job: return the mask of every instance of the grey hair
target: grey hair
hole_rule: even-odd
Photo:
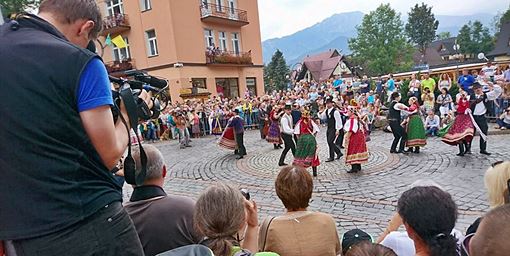
[[[164,162],[164,158],[161,152],[155,147],[151,145],[144,145],[143,147],[147,157],[147,165],[146,176],[145,181],[157,179],[162,177],[163,173],[163,168],[165,164]],[[140,154],[139,150],[136,146],[133,150],[132,155],[135,161],[136,165],[136,171],[137,175],[141,170]]]
[[[90,20],[94,22],[94,26],[90,32],[89,36],[94,39],[97,38],[102,29],[103,24],[101,12],[95,0],[43,0],[39,7],[39,13],[47,12],[53,14],[60,22],[68,24],[74,23],[76,21],[81,19]]]

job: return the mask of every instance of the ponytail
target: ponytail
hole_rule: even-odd
[[[233,239],[234,238],[230,239],[225,237],[218,237],[214,238],[210,238],[206,240],[207,246],[213,251],[214,255],[219,256],[229,256],[231,255],[231,251],[233,247],[234,246],[232,241]]]
[[[441,233],[437,235],[432,237],[426,241],[427,244],[429,248],[430,254],[432,256],[454,256],[458,255],[457,240],[458,239],[453,236],[454,235]]]

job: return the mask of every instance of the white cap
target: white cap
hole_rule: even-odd
[[[399,256],[415,256],[416,253],[413,240],[410,239],[407,233],[408,232],[401,232],[395,231],[397,232],[392,232],[386,236],[384,240],[380,243],[383,245],[391,249]]]

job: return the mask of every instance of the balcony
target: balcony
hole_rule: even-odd
[[[103,21],[103,29],[100,35],[102,36],[106,36],[109,34],[113,35],[117,35],[123,32],[130,30],[129,20],[127,15],[118,13],[112,16],[105,17]]]
[[[201,14],[201,20],[204,22],[217,23],[215,24],[226,25],[237,26],[241,27],[249,24],[247,15],[247,11],[232,8],[209,3],[200,6]]]
[[[114,61],[105,63],[106,68],[109,74],[127,71],[130,70],[135,69],[135,64],[133,59],[130,58],[119,61]]]
[[[210,50],[205,51],[206,59],[206,64],[231,65],[240,65],[244,66],[253,65],[251,55],[251,51],[247,52],[236,52],[228,51]]]

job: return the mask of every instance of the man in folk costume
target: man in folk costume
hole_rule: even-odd
[[[482,86],[477,82],[473,84],[474,94],[470,98],[470,107],[476,130],[480,133],[480,153],[486,155],[491,155],[487,150],[487,139],[488,125],[487,120],[485,116],[491,106],[490,101],[496,100],[500,96],[502,92],[502,88],[498,85],[489,84],[490,92],[483,92]],[[466,151],[470,153],[471,146],[469,143]]]
[[[313,176],[317,178],[317,168],[320,164],[318,156],[318,147],[316,139],[316,134],[320,131],[319,127],[310,117],[310,110],[304,110],[299,121],[297,123],[294,129],[294,133],[298,138],[295,158],[293,164],[297,166],[301,166],[305,168],[312,167]]]
[[[388,117],[389,124],[394,137],[394,139],[391,146],[390,153],[405,153],[404,149],[407,139],[407,134],[405,130],[401,125],[401,111],[407,111],[408,107],[401,103],[400,104],[401,97],[398,92],[395,92],[390,95],[391,100]],[[397,152],[397,147],[399,144],[399,149]]]
[[[346,151],[345,161],[347,165],[351,165],[351,170],[347,171],[347,173],[353,173],[361,171],[361,164],[367,163],[369,155],[368,150],[366,144],[365,129],[365,125],[361,122],[356,110],[355,107],[349,107],[348,112],[349,117],[346,122],[344,126],[345,133],[345,153]]]
[[[339,138],[343,137],[343,125],[341,116],[340,112],[334,107],[333,97],[328,97],[326,100],[326,109],[319,113],[319,118],[327,120],[327,139],[329,150],[329,157],[325,162],[331,162],[335,160],[335,154],[337,155],[336,159],[338,160],[343,154],[341,153],[340,146],[342,142]]]
[[[296,152],[296,147],[293,138],[294,130],[293,119],[291,114],[292,108],[291,104],[286,104],[284,109],[284,113],[280,119],[281,135],[285,146],[279,160],[279,166],[283,166],[288,165],[284,162],[289,149],[292,153],[294,157]]]
[[[180,108],[177,108],[175,112],[174,120],[176,124],[176,131],[178,132],[180,147],[182,149],[187,147],[191,147],[191,145],[189,145],[190,141],[190,136],[189,131],[187,128],[187,116],[182,112]]]

